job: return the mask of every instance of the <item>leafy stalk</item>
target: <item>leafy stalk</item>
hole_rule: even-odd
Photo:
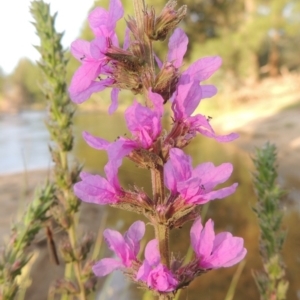
[[[255,156],[253,160],[256,171],[253,179],[258,201],[254,210],[258,218],[260,230],[260,252],[263,262],[264,271],[254,272],[254,277],[260,293],[261,300],[266,300],[273,299],[282,300],[286,299],[286,294],[288,287],[288,282],[285,278],[285,269],[281,254],[282,249],[285,238],[285,234],[281,228],[283,213],[280,207],[280,202],[285,193],[276,183],[277,176],[276,155],[276,146],[268,143],[260,149],[256,149]]]
[[[27,264],[31,257],[31,254],[25,251],[27,247],[31,244],[37,234],[44,225],[44,222],[48,220],[49,216],[48,212],[53,203],[55,188],[53,184],[47,183],[45,187],[36,192],[36,194],[32,202],[30,202],[26,211],[20,221],[13,226],[8,244],[6,244],[4,249],[0,254],[0,299],[6,300],[10,300],[15,298],[19,289],[19,286],[17,282],[17,276],[21,274],[23,267]]]
[[[40,46],[36,47],[42,56],[39,65],[43,72],[44,77],[43,88],[43,92],[48,102],[48,113],[49,117],[46,123],[51,137],[52,143],[50,147],[52,158],[55,163],[54,170],[54,180],[56,187],[56,192],[57,206],[51,211],[53,217],[58,224],[67,232],[68,238],[61,243],[60,251],[66,263],[65,278],[56,282],[52,290],[53,294],[58,292],[63,294],[63,299],[68,299],[69,295],[75,295],[81,300],[86,299],[86,295],[90,292],[94,285],[87,284],[91,278],[83,273],[83,263],[90,249],[91,243],[91,236],[86,236],[80,242],[76,234],[77,230],[77,213],[80,202],[73,192],[73,185],[77,180],[81,167],[76,163],[72,165],[69,162],[69,154],[73,147],[73,135],[72,128],[74,109],[67,94],[66,73],[67,60],[65,56],[65,51],[61,45],[62,33],[57,33],[55,29],[55,22],[57,14],[50,15],[50,6],[42,1],[34,1],[31,5],[31,12],[35,20],[34,25],[40,40]]]

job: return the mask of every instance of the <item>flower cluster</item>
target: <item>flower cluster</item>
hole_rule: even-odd
[[[80,103],[88,99],[92,93],[101,91],[106,88],[111,88],[112,103],[109,109],[110,114],[117,109],[120,90],[126,89],[145,97],[144,105],[135,100],[125,111],[125,120],[131,136],[121,137],[111,142],[84,131],[83,137],[88,144],[95,149],[107,151],[108,161],[105,167],[106,178],[98,175],[81,172],[81,181],[74,186],[75,194],[84,201],[102,205],[106,204],[136,212],[145,215],[155,228],[155,239],[149,241],[145,249],[143,261],[138,258],[139,244],[145,233],[145,225],[142,221],[135,222],[123,236],[114,230],[105,230],[104,236],[109,248],[116,254],[117,258],[103,258],[92,269],[97,276],[103,276],[115,270],[120,269],[135,281],[161,294],[175,291],[188,284],[198,275],[211,269],[231,266],[242,260],[246,254],[242,238],[233,237],[228,231],[215,235],[212,220],[208,220],[203,228],[197,207],[213,200],[226,197],[235,191],[237,184],[216,189],[219,184],[225,183],[230,176],[233,169],[229,162],[216,166],[210,162],[203,163],[193,168],[191,157],[185,154],[182,149],[189,144],[198,133],[221,142],[228,142],[238,138],[235,133],[219,137],[211,127],[209,118],[195,112],[202,99],[212,97],[217,91],[213,85],[201,84],[207,79],[221,66],[220,57],[208,57],[200,59],[189,66],[186,70],[182,70],[183,59],[187,49],[188,39],[185,33],[176,27],[186,13],[186,6],[176,9],[176,1],[170,0],[157,18],[153,9],[142,8],[142,13],[128,19],[123,48],[120,47],[115,31],[116,23],[123,15],[123,10],[120,0],[111,0],[108,11],[98,7],[90,13],[89,24],[96,38],[90,42],[78,40],[71,45],[71,52],[82,64],[74,75],[69,90],[71,98],[75,103]],[[181,261],[171,261],[169,246],[169,230],[180,227],[189,220],[195,221],[190,232],[191,244],[195,253],[195,259],[187,265],[182,265]],[[131,190],[125,190],[121,185],[118,178],[118,170],[126,156],[140,167],[149,169],[152,175],[152,196],[147,195],[141,188],[135,187]],[[165,39],[170,34],[167,58],[162,62],[153,51],[152,42]],[[173,123],[170,131],[164,130],[162,124],[164,106],[168,101],[171,105]]]

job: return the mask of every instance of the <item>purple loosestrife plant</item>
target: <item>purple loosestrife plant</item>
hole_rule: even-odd
[[[116,22],[124,15],[120,0],[111,0],[108,11],[98,7],[90,13],[89,20],[90,26],[96,37],[90,43],[78,40],[72,44],[72,54],[81,61],[82,65],[74,75],[69,90],[71,97],[76,104],[87,100],[92,93],[101,91],[105,88],[112,88],[112,104],[109,109],[110,114],[117,108],[119,92],[125,89],[144,96],[144,103],[140,103],[135,99],[125,112],[125,118],[131,137],[120,137],[115,141],[111,142],[84,132],[83,137],[90,146],[99,150],[107,151],[108,161],[105,167],[106,178],[86,173],[81,174],[81,181],[74,185],[75,194],[84,201],[103,205],[105,204],[143,214],[154,227],[155,239],[149,241],[145,249],[143,261],[138,256],[140,242],[145,232],[144,222],[135,222],[123,236],[114,230],[105,230],[104,235],[109,248],[116,254],[117,258],[103,258],[92,269],[97,276],[103,276],[117,269],[122,271],[136,283],[157,293],[160,299],[172,299],[179,289],[186,286],[196,277],[212,269],[231,266],[241,261],[246,254],[242,238],[234,237],[228,232],[215,234],[212,219],[203,228],[199,214],[199,207],[212,200],[225,198],[236,190],[237,183],[217,189],[217,185],[225,183],[232,173],[233,167],[229,162],[216,166],[209,161],[192,168],[192,159],[181,150],[189,144],[198,133],[221,142],[228,142],[237,138],[235,132],[225,136],[218,136],[211,126],[208,118],[200,114],[193,115],[202,99],[212,97],[217,91],[214,86],[201,84],[207,79],[221,66],[221,57],[208,57],[200,59],[183,71],[181,69],[188,42],[186,34],[179,28],[175,29],[186,13],[186,7],[182,6],[176,11],[176,1],[169,1],[157,17],[154,8],[148,9],[142,1],[134,0],[135,16],[127,18],[127,27],[123,48],[119,46],[115,30]],[[118,179],[118,170],[126,156],[140,167],[148,169],[151,173],[152,185],[152,195],[147,195],[142,188],[135,186],[130,190],[122,187]],[[171,229],[180,227],[188,221],[194,221],[191,230],[191,244],[196,256],[188,265],[174,259],[169,248],[169,233]],[[153,42],[165,40],[170,35],[166,60],[162,62],[154,52],[152,46]],[[169,132],[162,128],[162,118],[166,102],[171,102],[172,116],[172,126]]]

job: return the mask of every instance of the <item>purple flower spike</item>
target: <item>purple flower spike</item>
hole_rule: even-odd
[[[113,271],[124,268],[127,268],[131,266],[132,261],[135,261],[140,248],[140,241],[144,235],[145,231],[145,224],[141,221],[137,221],[131,225],[127,232],[123,236],[118,232],[114,230],[106,229],[103,233],[106,242],[110,250],[114,252],[119,259],[109,258],[105,258],[97,262],[93,267],[93,271],[97,277],[105,276]]]
[[[158,242],[155,238],[154,240],[149,241],[145,249],[145,259],[142,265],[138,271],[136,279],[139,280],[144,281],[150,288],[160,292],[170,292],[175,290],[178,284],[177,280],[172,273],[167,267],[160,263],[160,254],[158,250]]]
[[[215,167],[211,162],[200,164],[194,170],[192,167],[191,157],[185,154],[182,150],[176,148],[170,149],[170,158],[165,165],[164,172],[164,178],[166,187],[170,190],[172,195],[179,195],[184,200],[186,204],[203,204],[215,199],[221,199],[235,192],[238,183],[235,183],[230,186],[214,191],[213,190],[217,185],[225,182],[231,175],[233,168],[230,163],[224,163],[217,167]]]
[[[203,269],[214,269],[224,267],[229,267],[234,265],[241,261],[246,255],[247,251],[244,247],[244,240],[239,237],[233,237],[231,233],[227,232],[223,232],[215,235],[214,230],[214,224],[211,219],[206,222],[204,229],[201,223],[201,218],[195,220],[190,232],[191,242],[197,258],[199,261],[199,267]]]

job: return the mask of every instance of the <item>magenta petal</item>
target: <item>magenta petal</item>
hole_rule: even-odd
[[[177,191],[177,181],[174,175],[173,171],[173,167],[171,162],[170,160],[165,164],[164,169],[164,182],[165,186],[169,189],[172,194],[175,194]]]
[[[208,137],[214,138],[216,141],[221,142],[230,142],[238,138],[240,136],[236,133],[231,133],[227,135],[224,135],[220,136],[215,134],[211,134],[206,131],[205,134],[203,131],[202,134]],[[200,130],[199,131],[200,133]]]
[[[109,114],[111,114],[115,112],[118,106],[118,97],[120,90],[115,88],[113,88],[111,92],[111,98],[112,102],[109,108]]]
[[[224,262],[223,267],[230,267],[238,263],[244,259],[247,253],[247,249],[243,248],[237,255],[230,260],[228,260],[225,264]]]
[[[213,244],[215,237],[214,228],[214,224],[212,220],[210,218],[206,223],[201,233],[200,234],[200,240],[196,252],[199,258],[204,257],[210,256],[213,248]]]
[[[71,100],[76,103],[79,104],[85,101],[90,98],[90,97],[93,93],[102,91],[103,90],[109,85],[110,85],[112,80],[110,78],[104,80],[100,82],[91,80],[87,86],[82,86],[79,82],[80,78],[75,78],[73,77],[71,84],[69,88],[69,92]]]
[[[193,81],[197,81],[198,82],[203,81],[207,79],[220,67],[222,63],[222,59],[218,56],[213,56],[215,57],[207,57],[200,59],[192,64],[182,75],[179,82],[181,83],[185,83]]]
[[[201,219],[196,219],[192,227],[190,233],[192,246],[198,259],[199,265],[200,268],[209,269],[232,266],[242,260],[245,256],[247,252],[243,245],[244,245],[243,239],[238,237],[233,237],[231,233],[227,232],[220,233],[215,236],[213,222],[210,220],[208,220],[203,230],[201,223]]]
[[[201,222],[201,218],[200,217],[196,219],[193,224],[190,231],[190,238],[192,247],[194,251],[195,252],[196,252],[199,246],[200,238],[200,234],[202,231],[203,227]]]
[[[213,85],[201,85],[202,95],[202,99],[206,98],[210,98],[217,94],[217,88]]]
[[[193,175],[200,177],[202,182],[205,186],[205,187],[210,189],[215,187],[217,185],[223,183],[229,178],[232,173],[233,169],[233,167],[231,163],[224,163],[216,167],[211,163],[207,163],[209,164],[202,164],[206,166],[205,170],[202,165],[197,166],[193,171]]]
[[[169,153],[170,153],[170,159],[172,163],[174,176],[176,177],[177,181],[185,180],[185,179],[189,178],[192,174],[192,162],[191,157],[185,154],[181,149],[177,148],[172,148]]]
[[[98,204],[102,205],[107,204],[116,203],[117,201],[116,195],[116,191],[106,179],[98,175],[93,175],[86,173],[82,173],[82,180],[74,185],[74,192],[78,198],[86,202]]]
[[[147,261],[146,259],[140,267],[137,273],[136,278],[137,280],[141,280],[145,282],[146,282],[149,274],[152,269],[148,262]]]
[[[174,290],[175,290],[176,286],[177,286],[178,282],[174,277],[171,271],[167,269],[168,268],[160,263],[153,269],[149,272],[147,280],[147,285],[153,289],[162,292],[170,292]]]
[[[121,19],[124,14],[124,9],[120,0],[112,0],[110,1],[109,12],[109,20],[113,25],[114,23],[113,30],[115,27],[115,25],[118,20]]]
[[[127,246],[123,236],[117,231],[109,229],[105,229],[103,233],[103,235],[108,246],[110,250],[111,250],[121,259],[123,264],[126,265],[128,262],[128,246]]]
[[[158,67],[160,68],[158,69],[161,69],[163,65],[162,61],[160,60],[158,56],[154,54],[154,57]]]
[[[119,269],[123,267],[123,264],[120,262],[112,258],[104,258],[96,263],[92,268],[93,271],[96,276],[101,277],[106,275],[110,273],[115,270]]]
[[[145,253],[145,258],[151,266],[157,265],[160,261],[160,254],[158,248],[158,242],[156,239],[152,239],[154,240],[149,241],[147,245],[146,244]]]
[[[92,58],[97,61],[102,65],[105,64],[105,53],[107,50],[107,40],[105,37],[101,36],[96,38],[90,43],[90,50]]]
[[[187,97],[188,101],[185,102],[185,115],[187,116],[191,116],[198,106],[202,98],[202,87],[197,84],[193,84],[190,88],[186,97]]]
[[[215,248],[210,258],[207,262],[209,264],[214,268],[223,267],[229,267],[237,263],[243,259],[246,254],[246,248],[245,250],[243,246],[244,242],[243,239],[238,237],[234,237],[231,235],[231,236],[226,238],[218,247],[219,248]]]
[[[202,91],[202,89],[197,82],[192,81],[188,83],[183,85],[179,85],[177,89],[176,96],[172,106],[176,120],[180,120],[189,116],[193,113],[199,104],[201,99]]]
[[[98,150],[106,150],[108,146],[110,143],[107,141],[101,138],[94,136],[89,133],[85,131],[84,130],[83,135],[82,133],[84,139],[90,147],[94,148]]]
[[[173,62],[174,65],[177,69],[181,66],[184,55],[186,52],[187,47],[188,43],[188,38],[184,31],[182,29],[178,28],[177,28],[170,37],[168,45],[169,51],[168,56],[167,58],[168,62]]]
[[[90,42],[86,42],[88,41],[78,39],[71,43],[71,52],[74,57],[81,62],[86,58],[89,58],[90,56]]]
[[[215,191],[209,192],[203,195],[203,199],[201,203],[201,204],[217,199],[222,199],[226,197],[227,197],[235,192],[238,185],[239,184],[235,183],[231,185],[231,186],[223,188],[220,189]],[[196,201],[195,203],[197,203]]]
[[[135,256],[138,254],[140,246],[140,241],[144,235],[145,233],[145,226],[144,222],[140,221],[137,221],[133,223],[128,230],[124,235],[124,238],[127,244],[131,246],[130,247],[133,251],[133,255]]]
[[[108,13],[105,9],[101,7],[98,7],[91,11],[91,12],[88,17],[89,24],[91,28],[96,36],[101,35],[101,27],[104,26],[108,23]]]
[[[136,141],[139,146],[146,149],[150,147],[153,143],[153,142],[161,132],[161,121],[156,112],[134,101],[134,103],[126,110],[125,115],[127,126],[135,138]]]
[[[127,50],[130,45],[130,30],[127,26],[125,30],[125,35],[123,45],[123,49],[126,50]]]
[[[170,150],[170,158],[165,165],[164,170],[164,179],[166,187],[170,190],[172,194],[175,194],[178,190],[177,186],[179,182],[184,181],[192,176],[192,172],[191,157],[187,155],[181,150],[177,148],[174,148]]]
[[[156,113],[158,117],[162,117],[164,109],[163,106],[164,101],[162,97],[158,94],[151,91],[149,91],[148,94],[149,100],[150,98],[154,105],[154,110]]]

